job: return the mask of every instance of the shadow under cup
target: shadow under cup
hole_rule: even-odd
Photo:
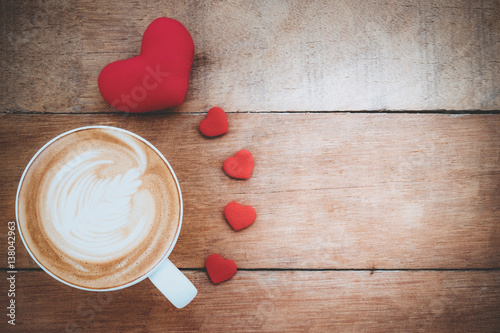
[[[182,219],[182,197],[177,179],[169,163],[153,145],[135,134],[118,128],[103,126],[92,126],[77,129],[64,133],[53,139],[38,151],[27,166],[19,184],[16,201],[16,215],[21,238],[32,258],[48,273],[61,282],[80,289],[99,291],[120,289],[137,283],[150,275],[168,256],[174,247],[180,231]]]

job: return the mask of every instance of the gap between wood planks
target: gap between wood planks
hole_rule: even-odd
[[[343,111],[339,110],[319,111],[309,111],[305,110],[291,111],[224,111],[228,114],[244,113],[255,114],[326,114],[333,113],[352,114],[452,114],[462,115],[485,114],[500,114],[500,110],[451,110],[437,109],[435,110],[355,110]],[[61,112],[41,111],[19,110],[1,110],[0,114],[33,115],[45,114],[56,115],[114,115],[125,114],[122,112],[115,111],[103,112]],[[205,114],[208,112],[190,112],[167,111],[163,112],[141,113],[129,113],[128,116],[147,116],[177,114],[196,115]]]
[[[398,268],[385,268],[381,269],[375,268],[313,268],[244,268],[238,268],[239,271],[293,271],[316,272],[323,272],[327,271],[334,272],[436,272],[440,271],[447,272],[458,272],[475,271],[479,272],[484,271],[500,271],[500,267],[496,267],[494,268]],[[182,271],[205,271],[205,267],[195,267],[193,268],[178,268]],[[43,271],[43,268],[18,268],[14,271]],[[5,268],[0,268],[0,271],[12,271],[11,269]]]

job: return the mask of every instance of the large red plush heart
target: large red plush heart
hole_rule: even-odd
[[[238,231],[251,225],[255,221],[256,217],[256,212],[254,208],[250,206],[243,206],[236,202],[231,202],[225,206],[224,213],[225,217],[228,222],[235,231]]]
[[[98,80],[99,89],[104,99],[114,108],[126,112],[145,112],[163,109],[177,106],[183,103],[187,92],[190,72],[194,55],[194,44],[191,36],[186,28],[179,22],[171,18],[161,17],[153,21],[147,28],[143,35],[141,51],[139,55],[129,59],[117,61],[109,64],[101,71]]]
[[[209,110],[205,119],[200,122],[199,128],[202,134],[208,137],[215,137],[224,134],[228,131],[228,123],[226,113],[220,107],[214,107]]]
[[[245,150],[240,150],[232,157],[227,158],[223,164],[223,168],[227,175],[234,178],[239,179],[248,179],[251,175],[253,170],[254,164],[254,160],[252,155],[249,151]]]
[[[227,259],[223,259],[220,255],[216,254],[211,254],[207,259],[205,265],[208,274],[213,283],[217,284],[227,280],[234,276],[237,270],[237,267],[234,261]]]

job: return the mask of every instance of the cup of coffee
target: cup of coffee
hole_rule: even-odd
[[[16,200],[16,215],[19,233],[27,250],[35,262],[52,277],[72,287],[92,291],[109,291],[121,289],[135,284],[147,278],[178,308],[186,306],[197,294],[196,288],[168,259],[180,233],[183,209],[180,187],[174,171],[163,155],[150,142],[131,132],[110,126],[89,126],[75,129],[57,136],[42,147],[29,162],[20,180]]]

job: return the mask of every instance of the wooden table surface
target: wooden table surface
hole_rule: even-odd
[[[115,1],[65,0],[26,1],[8,0],[0,2],[0,222],[2,332],[105,332],[244,331],[277,332],[313,331],[436,332],[500,332],[500,2],[496,0],[468,1],[423,0],[259,1]],[[52,137],[76,127],[99,124],[126,128],[148,139],[167,157],[176,172],[182,188],[185,207],[183,227],[171,259],[193,281],[200,293],[186,309],[175,309],[148,280],[118,292],[96,293],[74,289],[52,279],[31,260],[19,238],[16,243],[16,326],[7,325],[7,222],[15,220],[15,194],[23,169],[36,151]],[[162,15],[180,20],[193,35],[196,50],[187,99],[181,107],[144,115],[129,115],[114,111],[98,94],[97,75],[107,63],[137,55],[142,35],[149,22]],[[256,162],[253,176],[247,181],[230,180],[222,170],[222,161],[244,147],[252,152]],[[259,216],[253,226],[235,233],[223,218],[223,206],[233,200],[254,206]],[[228,112],[230,130],[223,138],[205,139],[197,127],[211,106],[220,106]],[[214,252],[235,261],[239,272],[229,281],[213,286],[203,266],[206,258]]]

